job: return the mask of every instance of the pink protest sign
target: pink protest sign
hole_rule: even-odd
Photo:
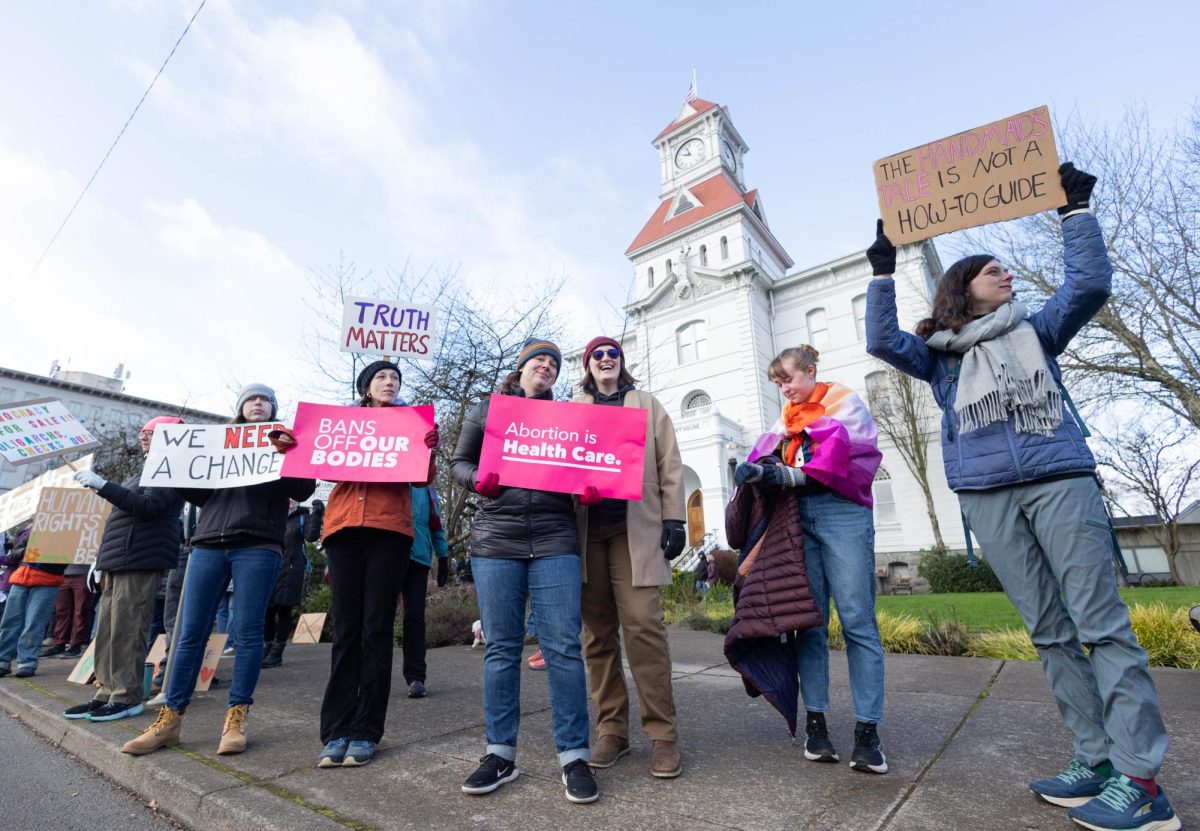
[[[298,445],[285,455],[281,472],[284,477],[316,478],[332,481],[387,482],[425,482],[427,477],[431,451],[425,446],[424,436],[434,425],[434,410],[432,406],[369,407],[324,405],[300,402],[293,429]]]
[[[647,414],[641,409],[527,399],[513,396],[492,395],[479,466],[480,478],[492,472],[498,473],[501,485],[575,494],[582,493],[586,485],[595,485],[601,496],[636,501],[641,500]]]

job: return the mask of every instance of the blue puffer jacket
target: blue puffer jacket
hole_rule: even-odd
[[[432,556],[436,556],[440,559],[448,556],[448,548],[447,541],[441,525],[440,516],[431,501],[431,492],[429,488],[413,486],[411,490],[414,539],[410,553],[410,560],[426,567],[432,567]]]
[[[959,356],[931,349],[923,339],[898,328],[894,280],[874,279],[868,288],[866,325],[867,351],[907,374],[930,383],[937,403],[943,412],[941,435],[945,471],[950,488],[955,491],[981,490],[1071,473],[1091,473],[1097,465],[1078,427],[1065,406],[1062,425],[1049,437],[1016,432],[1012,417],[964,435],[959,433],[954,407],[957,384],[947,378],[948,372],[959,364]],[[1068,217],[1063,224],[1065,282],[1029,320],[1039,336],[1054,381],[1061,382],[1061,371],[1056,360],[1077,332],[1101,309],[1111,292],[1111,269],[1099,223],[1089,212]]]

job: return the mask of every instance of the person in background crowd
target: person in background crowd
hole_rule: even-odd
[[[938,281],[930,317],[919,322],[913,335],[898,326],[895,280],[896,251],[879,220],[874,244],[866,251],[875,276],[868,289],[866,328],[868,352],[911,376],[928,382],[943,413],[941,439],[947,480],[990,564],[1026,625],[1063,718],[1074,739],[1074,756],[1060,775],[1030,782],[1030,790],[1053,805],[1071,806],[1068,817],[1090,829],[1178,829],[1181,824],[1156,778],[1169,743],[1146,655],[1132,632],[1128,609],[1118,593],[1113,564],[1109,521],[1095,475],[1096,463],[1065,402],[1057,358],[1110,297],[1112,273],[1103,230],[1088,208],[1096,178],[1065,162],[1058,170],[1068,203],[1058,210],[1062,221],[1064,283],[1038,311],[1032,313],[1013,296],[1013,275],[990,254],[969,255],[952,265]]]
[[[719,567],[715,556],[708,559],[706,577],[706,581],[709,587],[710,587],[717,583],[719,579]]]
[[[323,514],[298,504],[293,499],[288,517],[283,546],[283,562],[267,609],[264,633],[265,653],[261,664],[263,668],[273,668],[282,665],[282,656],[293,628],[293,612],[303,602],[306,573],[310,569],[305,542],[313,542],[321,537]]]
[[[674,778],[682,772],[677,720],[671,680],[671,659],[658,588],[671,582],[670,562],[680,555],[686,542],[683,467],[671,419],[655,396],[635,389],[635,380],[626,368],[621,344],[608,337],[596,337],[588,343],[583,353],[584,375],[576,401],[603,407],[639,408],[647,411],[645,449],[641,500],[600,499],[594,485],[580,498],[577,520],[584,553],[582,599],[584,649],[592,697],[597,713],[597,739],[589,760],[594,768],[608,768],[629,752],[629,699],[622,662],[622,641],[639,698],[641,725],[651,745],[650,772],[656,778]]]
[[[415,487],[411,488],[414,540],[401,594],[403,605],[403,674],[410,698],[424,698],[427,694],[425,683],[427,679],[425,610],[428,581],[433,558],[437,559],[436,579],[438,587],[445,587],[449,575],[448,548],[442,525],[436,492],[433,487]]]
[[[700,552],[697,563],[693,570],[694,579],[697,591],[702,597],[706,595],[708,590],[708,572],[709,560],[705,552]]]
[[[315,489],[314,479],[283,477],[270,482],[212,489],[177,489],[179,496],[201,508],[184,579],[184,602],[176,623],[175,653],[166,688],[166,702],[154,723],[139,736],[122,745],[122,752],[142,756],[179,740],[183,719],[199,675],[218,602],[231,577],[236,582],[232,635],[236,648],[226,716],[217,751],[221,755],[243,752],[247,745],[247,720],[262,662],[265,612],[280,565],[289,499],[306,499]],[[274,390],[262,384],[251,384],[240,390],[231,424],[262,424],[275,420],[278,408]]]
[[[144,665],[147,649],[146,637],[155,595],[163,573],[176,565],[182,538],[179,518],[184,499],[169,488],[142,487],[140,469],[119,486],[86,469],[75,473],[76,482],[93,489],[113,505],[103,533],[93,572],[100,575],[101,599],[94,640],[95,674],[100,686],[91,700],[64,710],[65,718],[106,722],[137,715],[145,710],[142,702]],[[138,434],[143,455],[148,451],[155,427],[161,424],[182,424],[182,419],[163,416],[149,420]]]
[[[51,653],[68,660],[78,660],[89,640],[96,595],[89,590],[86,579],[91,563],[73,563],[66,566],[63,583],[57,595],[54,630],[55,646]]]
[[[471,556],[469,551],[465,551],[456,566],[456,575],[459,581],[463,583],[474,583],[471,561]]]
[[[151,691],[155,696],[162,691],[166,667],[175,638],[179,608],[187,565],[192,547],[192,541],[198,521],[199,511],[196,505],[186,504],[181,517],[181,522],[183,537],[177,566],[166,573],[163,618],[164,625],[166,652],[156,668],[152,680]]]
[[[12,574],[20,564],[15,554],[13,545],[15,534],[20,533],[17,529],[10,529],[7,533],[0,533],[2,541],[2,547],[0,547],[0,615],[2,615],[11,586],[10,579]],[[23,550],[19,556],[23,557]]]
[[[461,785],[465,794],[486,794],[519,777],[516,754],[520,715],[521,666],[527,601],[532,601],[540,647],[547,663],[554,739],[568,801],[585,804],[599,799],[599,789],[590,767],[586,677],[580,642],[580,548],[572,497],[566,494],[501,486],[496,473],[479,476],[479,461],[490,404],[489,398],[474,406],[467,414],[452,461],[452,476],[464,487],[481,496],[471,530],[471,558],[485,641],[483,698],[487,746],[479,768]],[[550,341],[530,339],[520,348],[515,370],[503,379],[496,394],[550,400],[561,362],[561,351]]]
[[[66,564],[38,563],[35,552],[27,551],[30,529],[25,529],[14,539],[13,559],[20,562],[10,578],[9,594],[0,623],[0,677],[12,674],[19,678],[30,677],[36,674],[42,637],[53,614],[56,597],[62,584]],[[17,662],[15,673],[12,668],[14,658]]]

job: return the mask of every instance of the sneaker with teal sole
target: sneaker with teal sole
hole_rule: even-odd
[[[1139,785],[1122,775],[1108,780],[1101,794],[1083,805],[1071,809],[1067,815],[1077,824],[1095,831],[1175,831],[1181,828],[1181,823],[1168,801],[1165,792],[1160,785],[1158,796],[1153,797]]]
[[[1084,764],[1076,759],[1072,759],[1065,771],[1052,778],[1036,780],[1029,783],[1029,788],[1038,796],[1049,803],[1064,807],[1076,807],[1084,804],[1101,793],[1109,777]]]

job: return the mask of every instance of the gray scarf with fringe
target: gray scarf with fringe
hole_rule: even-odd
[[[930,348],[962,355],[955,406],[961,432],[968,433],[993,423],[1006,420],[1012,413],[1016,431],[1050,437],[1062,421],[1062,398],[1050,373],[1041,343],[1032,325],[1027,322],[1028,312],[1024,305],[1014,301],[1006,304],[992,313],[969,322],[957,334],[949,330],[937,331],[926,340]]]

